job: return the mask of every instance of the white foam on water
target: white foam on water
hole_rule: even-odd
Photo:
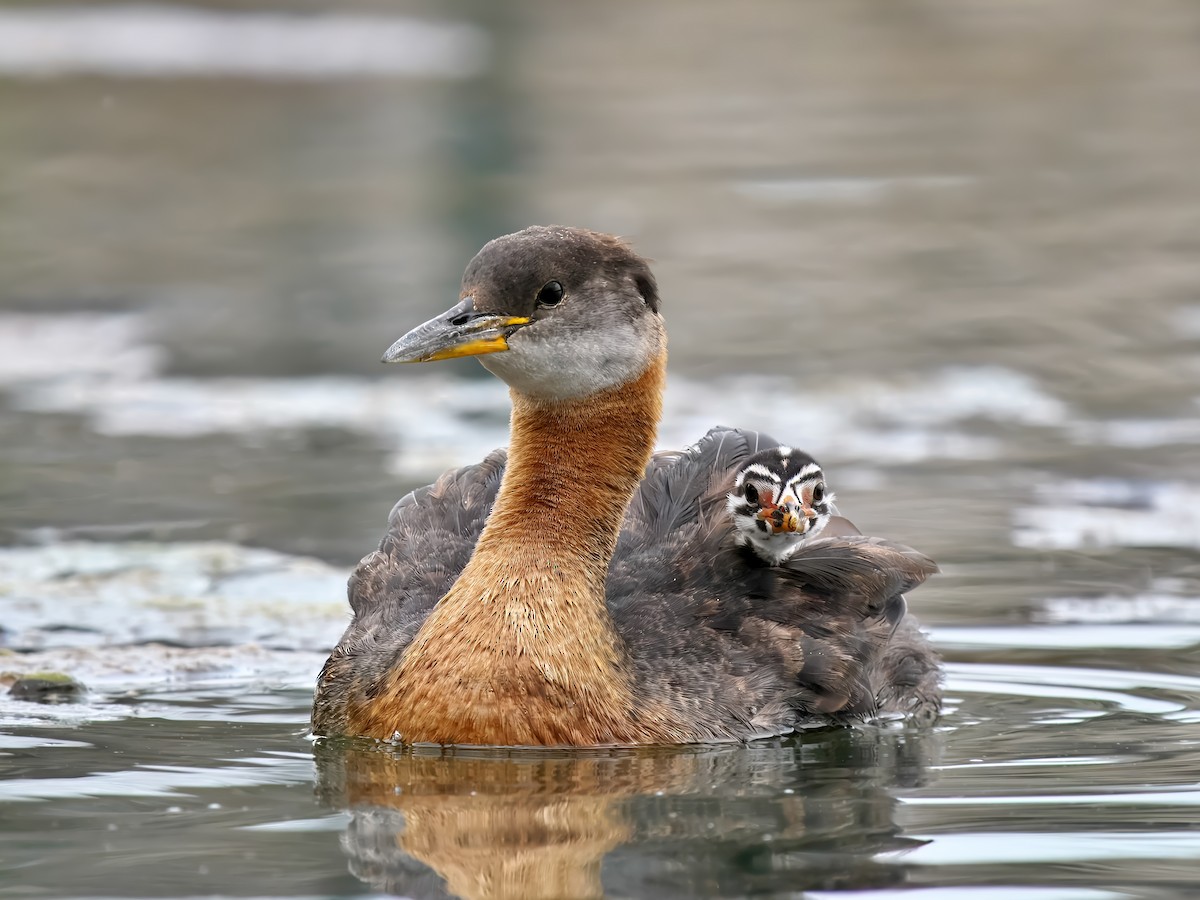
[[[1019,507],[1014,512],[1013,541],[1017,546],[1040,549],[1077,549],[1111,547],[1169,547],[1200,548],[1200,486],[1181,482],[1138,483],[1107,479],[1091,481],[1069,481],[1039,486],[1036,503]]]
[[[674,378],[669,381],[661,439],[665,445],[683,446],[693,442],[715,423],[753,427],[814,454],[887,463],[907,463],[930,459],[994,459],[1003,456],[1003,443],[995,438],[972,434],[957,426],[977,420],[1037,427],[1058,424],[1070,415],[1065,405],[1042,391],[1031,377],[999,367],[950,367],[926,377],[894,382],[851,380],[825,385],[819,391],[801,392],[791,380],[774,378],[736,377],[705,384]]]
[[[1047,599],[1037,619],[1051,623],[1109,624],[1130,623],[1200,623],[1200,596],[1184,596],[1162,593],[1121,596],[1113,594],[1095,597],[1060,597]]]
[[[165,353],[147,340],[144,317],[131,313],[106,314],[72,313],[49,315],[0,313],[0,386],[61,380],[65,377],[116,378],[128,381],[148,379],[158,374],[165,360]]]
[[[746,398],[765,392],[771,399],[786,400],[794,397],[782,411],[781,421],[807,421],[812,410],[826,418],[833,418],[839,408],[849,406],[858,418],[886,423],[933,427],[977,419],[1033,426],[1052,426],[1060,424],[1070,416],[1067,406],[1041,389],[1033,378],[1020,372],[993,366],[964,367],[952,366],[925,377],[914,377],[886,382],[849,380],[821,387],[821,396],[798,393],[794,381],[780,378],[747,377],[723,379],[724,393],[735,396],[740,409],[746,410]],[[704,385],[696,399],[702,403],[710,387]]]
[[[449,424],[458,418],[478,411],[476,400],[483,400],[482,410],[495,406],[506,408],[507,396],[499,384],[478,392],[473,384],[447,379],[423,378],[417,391],[411,381],[389,380],[379,381],[342,377],[312,377],[287,379],[239,378],[138,380],[102,383],[81,379],[63,379],[56,383],[30,387],[18,395],[18,406],[27,410],[49,412],[82,412],[90,415],[98,432],[113,435],[153,435],[183,438],[215,433],[241,433],[323,426],[343,428],[403,437],[418,421],[430,432],[459,431],[463,426]]]
[[[0,385],[6,385],[16,409],[86,415],[99,434],[189,437],[215,433],[251,434],[274,430],[337,427],[374,435],[395,449],[391,471],[407,477],[426,477],[448,467],[477,461],[489,451],[508,442],[508,389],[495,379],[465,380],[436,372],[372,379],[343,377],[190,379],[157,377],[164,361],[161,349],[149,343],[141,319],[131,314],[60,317],[0,316]],[[1068,409],[1022,373],[994,367],[959,367],[897,382],[846,380],[804,392],[790,379],[742,376],[701,383],[673,375],[669,381],[660,440],[663,447],[688,447],[716,423],[760,429],[815,453],[879,463],[907,463],[930,459],[993,459],[1004,455],[1004,444],[994,437],[971,434],[962,425],[978,420],[1043,428],[1068,417]]]
[[[344,377],[188,379],[160,377],[166,354],[149,340],[143,318],[136,314],[0,315],[0,383],[18,410],[85,415],[99,434],[189,437],[215,433],[254,434],[275,430],[336,427],[373,435],[395,450],[391,471],[406,477],[425,477],[449,467],[473,462],[508,440],[506,387],[494,379],[464,380],[434,370],[372,379]],[[1083,421],[1027,374],[999,367],[953,367],[896,381],[846,379],[803,390],[787,378],[736,376],[701,382],[674,375],[669,379],[659,444],[676,448],[690,445],[716,423],[754,428],[820,456],[887,465],[940,459],[987,460],[1004,458],[1020,432],[978,434],[977,423],[1058,430],[1067,438],[1134,448],[1200,441],[1200,419]],[[1017,543],[1029,547],[1200,546],[1200,495],[1190,486],[1151,486],[1145,508],[1114,518],[1103,506],[1130,506],[1129,494],[1142,486],[1098,481],[1045,488],[1037,507],[1018,511]]]
[[[229,12],[168,5],[44,6],[0,10],[0,75],[19,77],[95,75],[131,78],[228,77],[275,80],[318,80],[371,77],[468,78],[488,68],[490,43],[482,29],[466,23],[425,21],[397,16],[338,13],[308,15],[274,12]]]
[[[1200,419],[1119,419],[1097,422],[1077,422],[1072,424],[1069,434],[1075,443],[1083,445],[1100,444],[1119,448],[1142,449],[1162,446],[1200,444]]]
[[[186,647],[257,644],[279,649],[319,652],[330,650],[348,621],[345,587],[348,571],[315,560],[219,542],[166,544],[69,542],[45,546],[0,548],[0,606],[4,608],[5,646],[21,650],[92,647],[159,642]]]
[[[36,715],[52,719],[82,711],[111,708],[108,696],[135,691],[143,698],[151,691],[157,691],[162,704],[153,707],[153,714],[166,715],[162,710],[177,691],[225,690],[232,684],[241,686],[244,698],[255,685],[275,691],[280,689],[311,690],[328,652],[270,649],[251,643],[209,647],[184,647],[155,643],[80,647],[58,646],[42,650],[0,656],[0,668],[7,676],[28,676],[46,672],[68,674],[84,685],[86,693],[78,704],[44,704],[10,700],[0,688],[0,715],[6,712],[24,722]],[[122,716],[148,713],[144,702],[137,707],[116,711]],[[191,718],[203,717],[203,710],[192,710]],[[228,715],[228,710],[221,708],[216,715]],[[338,635],[335,631],[330,638],[331,643]]]
[[[338,427],[376,435],[399,449],[391,467],[396,474],[423,474],[480,460],[490,449],[507,444],[509,404],[506,387],[494,380],[469,381],[431,374],[414,377],[375,380],[335,377],[280,379],[232,378],[205,379],[103,380],[68,378],[27,386],[15,393],[15,406],[28,411],[85,414],[100,434],[190,437],[214,433],[238,434],[316,427]],[[853,384],[844,390],[802,396],[784,384],[750,387],[740,381],[702,384],[675,377],[668,388],[660,442],[667,447],[689,446],[718,422],[767,430],[783,441],[800,441],[811,453],[836,452],[840,457],[889,462],[911,462],[930,458],[991,459],[1003,453],[996,439],[967,434],[937,423],[910,425],[885,417],[880,394]],[[891,390],[887,394],[899,405],[909,395]],[[1010,414],[1003,406],[990,412],[1002,421]],[[754,396],[764,401],[748,410],[746,396]],[[919,395],[925,389],[916,385],[910,393]],[[981,414],[972,407],[965,418]]]

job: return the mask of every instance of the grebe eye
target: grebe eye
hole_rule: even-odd
[[[540,306],[547,307],[552,307],[556,306],[563,300],[564,294],[564,290],[561,284],[556,281],[549,281],[542,287],[537,296],[537,301]]]
[[[823,482],[819,482],[813,487],[812,500],[814,503],[819,502],[824,499],[826,489]]]
[[[746,500],[751,503],[757,503],[759,499],[758,491],[753,484],[746,484],[744,487],[744,495]]]

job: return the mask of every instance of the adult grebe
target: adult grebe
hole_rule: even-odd
[[[860,536],[810,542],[780,566],[764,566],[730,541],[723,477],[753,453],[779,443],[745,430],[715,429],[689,451],[651,456],[661,407],[667,348],[656,283],[646,261],[616,237],[573,228],[535,227],[490,241],[466,267],[459,304],[402,337],[386,352],[384,362],[415,362],[473,355],[511,387],[511,446],[399,500],[379,549],[362,560],[348,583],[353,620],[320,673],[312,726],[318,734],[346,733],[413,742],[507,745],[595,745],[698,742],[783,734],[804,723],[911,707],[909,683],[919,669],[923,695],[937,688],[937,658],[904,610],[902,596],[936,569],[926,557],[899,545]]]
[[[810,455],[785,446],[777,446],[753,455],[744,462],[735,475],[733,487],[728,493],[727,508],[738,543],[749,547],[768,564],[779,564],[789,558],[801,544],[818,536],[836,512],[833,502],[837,497],[828,489],[823,470]]]

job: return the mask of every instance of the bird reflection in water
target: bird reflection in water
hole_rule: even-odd
[[[454,897],[489,900],[550,898],[738,896],[764,891],[892,885],[904,880],[902,866],[876,859],[877,854],[914,845],[894,823],[895,789],[923,784],[937,750],[937,735],[923,729],[810,732],[790,739],[744,745],[602,751],[405,748],[358,739],[328,739],[317,742],[318,793],[325,805],[350,811],[351,819],[343,839],[351,873],[375,889],[417,898]]]

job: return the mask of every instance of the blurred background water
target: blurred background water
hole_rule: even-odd
[[[0,696],[0,897],[114,896],[829,897],[1111,898],[1196,896],[1200,866],[1200,6],[1190,2],[956,0],[544,3],[216,0],[188,5],[53,4],[0,2],[0,672],[66,672],[87,687],[56,706]],[[383,372],[375,360],[396,336],[454,301],[462,266],[486,239],[530,224],[555,222],[622,233],[655,262],[672,341],[663,447],[687,445],[716,422],[762,428],[819,456],[845,509],[863,529],[914,545],[940,560],[944,573],[909,599],[948,660],[948,712],[937,728],[823,731],[748,747],[612,753],[416,754],[352,742],[311,745],[304,734],[314,674],[345,623],[344,575],[375,543],[398,495],[506,441],[507,396],[474,362]]]

